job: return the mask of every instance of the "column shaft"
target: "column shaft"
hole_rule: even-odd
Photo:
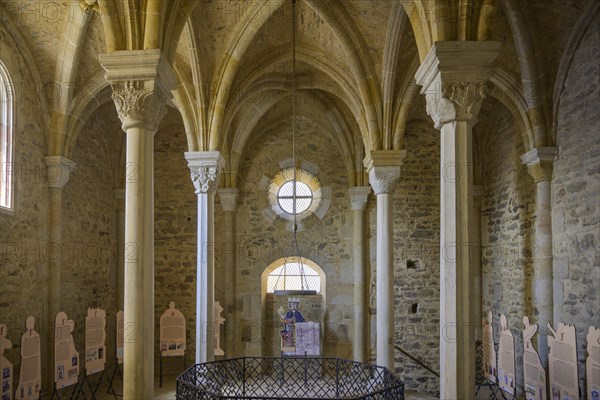
[[[440,378],[443,389],[443,398],[472,398],[474,375],[474,344],[473,331],[475,322],[470,312],[473,298],[473,277],[470,242],[470,216],[472,205],[472,128],[467,121],[454,121],[441,126],[441,173],[440,202],[441,206],[440,259],[440,323],[442,328],[440,336]]]
[[[154,360],[154,209],[153,176],[154,172],[153,155],[153,133],[141,127],[131,127],[126,130],[126,189],[125,207],[124,290],[124,315],[125,329],[124,352],[124,399],[133,399],[152,398],[154,394],[153,382]]]
[[[214,223],[213,219],[214,211],[214,192],[198,193],[198,218],[197,237],[198,241],[197,252],[197,292],[196,305],[197,309],[196,330],[196,364],[214,360]]]
[[[365,254],[365,233],[366,205],[368,196],[371,190],[370,187],[352,187],[349,191],[353,216],[353,249],[354,271],[354,317],[353,340],[353,357],[355,361],[366,362],[368,357],[368,330],[367,309],[368,296],[367,292],[368,282],[368,273]]]
[[[377,364],[394,370],[394,280],[393,257],[393,194],[389,193],[379,193],[377,197],[377,271],[376,279],[377,285],[376,291],[377,307],[377,316],[376,320],[377,330],[377,339],[376,343],[377,357]]]
[[[123,189],[114,190],[115,194],[116,208],[117,250],[116,283],[116,293],[117,297],[116,302],[116,308],[117,312],[124,309],[124,261],[125,239],[125,206],[124,202],[125,190]]]
[[[388,368],[393,371],[395,366],[394,357],[395,352],[394,345],[394,277],[393,252],[393,196],[397,185],[400,179],[400,168],[403,160],[406,155],[406,151],[381,150],[370,153],[365,159],[364,163],[369,175],[369,180],[377,199],[377,246],[376,253],[377,261],[376,281],[377,285],[376,290],[377,311],[376,320],[377,336],[376,340],[377,364]]]
[[[553,168],[553,163],[556,153],[556,147],[538,147],[524,154],[521,158],[523,163],[527,165],[529,173],[533,178],[536,185],[536,213],[535,249],[534,253],[532,292],[534,321],[540,326],[544,326],[549,322],[554,324],[553,305],[553,270],[551,188],[551,184]],[[540,358],[544,366],[548,368],[548,348],[546,335],[538,335]]]

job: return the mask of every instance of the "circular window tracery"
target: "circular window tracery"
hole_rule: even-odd
[[[292,221],[295,214],[297,221],[305,218],[314,212],[319,205],[322,195],[322,189],[317,179],[313,175],[302,169],[296,169],[294,177],[294,170],[291,168],[280,172],[274,177],[270,184],[268,194],[272,210],[282,218]]]

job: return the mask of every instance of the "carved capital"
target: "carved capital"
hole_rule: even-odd
[[[221,205],[224,212],[234,212],[236,209],[236,204],[238,192],[238,188],[222,188],[218,190],[218,194],[220,198]]]
[[[481,104],[487,93],[488,87],[485,82],[474,81],[472,82],[459,82],[439,83],[425,93],[427,102],[427,112],[432,118],[437,129],[440,129],[443,124],[454,121],[467,121],[472,123],[476,123],[476,117],[480,110]]]
[[[528,171],[536,183],[544,181],[551,181],[553,173],[553,164],[556,153],[556,147],[538,147],[540,148],[535,148],[521,156],[523,164],[527,165]]]
[[[142,127],[154,132],[158,129],[158,125],[160,121],[166,113],[166,99],[154,90],[154,88],[142,81],[127,81],[111,84],[113,90],[112,97],[124,130],[134,127]]]
[[[365,159],[364,163],[369,176],[369,181],[375,195],[384,194],[390,194],[394,192],[400,179],[400,170],[402,162],[406,155],[406,151],[381,150],[371,152]]]
[[[76,163],[62,156],[49,156],[45,158],[47,169],[47,178],[49,187],[54,188],[63,189],[70,179],[70,175],[73,171],[76,165]]]
[[[371,186],[361,186],[359,187],[351,187],[348,189],[350,197],[351,203],[351,210],[365,210],[368,198],[371,191]]]
[[[117,51],[99,55],[100,61],[106,72],[106,78],[113,90],[112,97],[123,125],[124,130],[135,127],[140,127],[152,131],[156,131],[158,125],[166,110],[165,106],[166,100],[172,98],[171,91],[176,88],[177,82],[173,69],[158,48],[157,49],[141,50]]]
[[[185,157],[188,162],[188,166],[191,172],[191,179],[195,189],[195,193],[198,194],[214,193],[214,192],[218,186],[219,174],[223,167],[223,160],[220,153],[216,151],[208,151],[204,152],[186,152]]]

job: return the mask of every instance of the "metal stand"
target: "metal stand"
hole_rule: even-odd
[[[119,375],[118,376],[122,383],[123,381],[123,377],[118,359],[114,361],[116,362],[112,365],[113,369],[111,374],[109,376],[107,373],[108,383],[109,387],[108,385],[107,393],[110,394],[114,395],[115,399],[117,399],[117,397],[123,397],[123,394],[118,394],[115,389],[113,385],[115,379],[115,375]]]
[[[54,382],[54,390],[52,391],[52,395],[49,400],[54,400],[55,396],[58,400],[62,400],[61,393],[63,390],[69,387],[73,386],[74,385],[65,386],[61,388],[60,389],[56,387],[56,382]],[[79,380],[75,385],[75,390],[74,388],[72,393],[71,391],[71,395],[69,398],[69,400],[73,399],[73,393],[77,390],[77,386],[79,386]]]
[[[84,391],[86,382],[91,394],[90,400],[96,400],[95,396],[98,390],[103,378],[106,374],[105,368],[103,369],[97,382],[95,386],[93,386],[88,377],[87,371],[85,369],[84,372],[83,378],[80,382],[77,389],[74,393],[76,393],[74,399],[79,399],[79,395],[83,395],[83,398],[87,400],[87,397]],[[91,375],[99,374],[97,372]]]
[[[163,356],[161,353],[160,360],[160,373],[159,388],[162,388],[163,378],[163,358],[182,357],[180,356]],[[183,368],[184,372],[187,368],[187,359],[186,354],[184,351],[183,357],[184,369]]]

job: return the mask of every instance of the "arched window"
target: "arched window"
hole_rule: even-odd
[[[302,263],[297,257],[286,257],[278,260],[270,265],[271,270],[268,274],[266,292],[273,293],[277,290],[279,291],[286,290],[315,290],[318,295],[322,290],[322,281],[323,271],[313,262],[305,258],[301,259]]]
[[[1,171],[0,194],[0,208],[9,210],[13,209],[14,194],[13,173],[13,121],[13,86],[8,73],[3,63],[0,60],[0,155]]]

